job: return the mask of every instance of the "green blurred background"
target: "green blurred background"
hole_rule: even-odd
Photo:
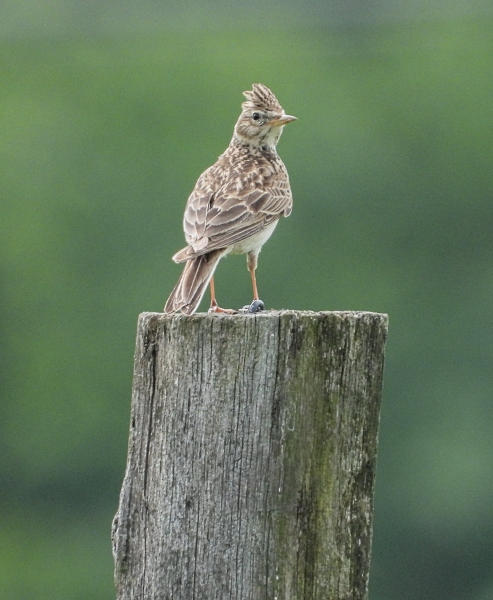
[[[181,270],[169,257],[183,245],[181,222],[185,202],[198,176],[227,147],[242,99],[241,92],[255,82],[266,83],[298,122],[287,127],[278,149],[290,173],[295,201],[292,217],[282,222],[262,253],[257,277],[266,307],[323,310],[369,310],[391,315],[382,410],[370,600],[493,600],[493,363],[492,320],[493,274],[493,8],[490,2],[300,2],[145,2],[20,0],[0,6],[0,240],[1,254],[0,597],[12,600],[113,600],[110,528],[125,467],[136,319],[141,311],[160,311]],[[237,307],[251,300],[249,279],[243,256],[223,260],[217,275],[218,299],[223,305]]]

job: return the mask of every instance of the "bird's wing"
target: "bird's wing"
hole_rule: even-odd
[[[264,227],[283,216],[287,216],[291,213],[292,198],[288,180],[277,181],[275,186],[261,189],[238,190],[232,182],[215,192],[208,189],[206,194],[198,185],[189,199],[184,218],[184,228],[187,241],[190,246],[186,255],[175,257],[183,260],[235,244],[260,232]]]

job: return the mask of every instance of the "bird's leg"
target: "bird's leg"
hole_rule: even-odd
[[[256,272],[258,255],[253,253],[249,253],[247,259],[247,267],[250,273],[252,282],[253,294],[253,301],[259,300],[259,297],[257,287],[255,271]]]
[[[253,300],[251,304],[248,308],[248,313],[255,313],[264,310],[264,303],[259,298],[256,280],[255,272],[257,267],[258,257],[258,253],[249,252],[247,256],[247,267],[250,273],[252,282],[253,296]]]
[[[212,277],[210,281],[210,294],[211,298],[210,307],[208,312],[217,313],[221,313],[234,314],[238,311],[231,309],[224,309],[218,306],[215,295],[214,277]]]
[[[214,277],[211,277],[210,284],[210,307],[209,311],[215,311],[216,308],[218,308],[217,302],[215,296],[215,294]]]

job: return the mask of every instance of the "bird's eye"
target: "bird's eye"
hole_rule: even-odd
[[[256,121],[258,121],[260,118],[260,113],[256,112],[255,111],[252,115],[252,119]]]

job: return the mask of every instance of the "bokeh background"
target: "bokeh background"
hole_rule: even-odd
[[[324,310],[356,309],[386,312],[391,315],[382,410],[370,600],[493,600],[493,325],[493,7],[490,1],[285,1],[205,2],[18,0],[0,3],[0,370],[0,597],[12,600],[113,600],[110,528],[125,467],[136,320],[141,311],[160,311],[181,270],[169,257],[183,245],[181,222],[185,201],[198,176],[227,147],[245,90],[259,80],[273,89],[286,110],[300,119],[287,127],[278,149],[290,173],[295,200],[293,215],[281,223],[261,255],[257,279],[267,307]],[[216,277],[221,304],[238,308],[250,300],[250,283],[243,256],[224,259]]]

